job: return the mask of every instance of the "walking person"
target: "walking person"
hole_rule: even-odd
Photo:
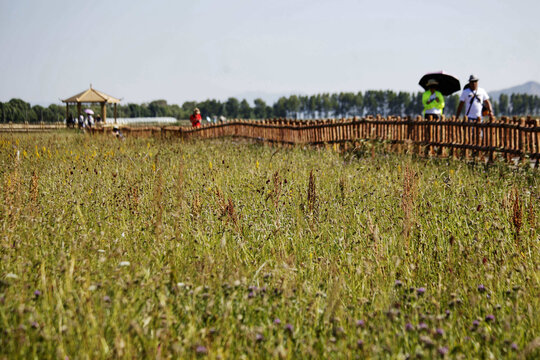
[[[195,108],[192,115],[191,114],[190,119],[193,128],[194,127],[201,127],[201,122],[202,118],[200,114],[200,110],[197,108]]]
[[[459,118],[459,117],[464,107],[465,107],[465,116],[467,116],[469,120],[476,121],[482,121],[482,111],[484,106],[487,110],[487,115],[493,118],[493,113],[492,106],[489,100],[489,97],[486,91],[478,86],[479,79],[474,75],[470,75],[468,84],[463,91],[460,98],[460,102],[455,116]]]
[[[423,114],[426,119],[430,117],[434,120],[439,119],[442,115],[445,104],[444,98],[440,91],[436,90],[439,84],[438,81],[434,79],[429,79],[426,85],[428,89],[424,92],[422,97],[422,101],[424,108]]]

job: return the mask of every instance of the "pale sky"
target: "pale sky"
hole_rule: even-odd
[[[451,1],[389,0],[330,0],[326,1],[310,0],[147,0],[84,0],[0,0],[0,102],[16,97],[34,103],[55,103],[87,88],[91,82],[94,88],[123,99],[123,103],[164,99],[175,105],[188,100],[225,99],[231,96],[242,97],[249,93],[284,94],[306,94],[377,89],[419,91],[418,80],[426,72],[442,70],[457,76],[463,83],[472,72],[480,78],[480,86],[490,91],[518,85],[530,80],[540,81],[540,0],[455,0]]]

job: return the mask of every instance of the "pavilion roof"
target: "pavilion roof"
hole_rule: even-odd
[[[68,103],[119,103],[121,99],[118,99],[94,89],[90,84],[90,88],[82,92],[64,100],[61,102]]]

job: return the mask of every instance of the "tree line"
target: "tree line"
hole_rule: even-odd
[[[198,107],[204,117],[223,116],[230,118],[256,119],[282,117],[301,119],[350,117],[354,116],[383,115],[416,116],[423,112],[422,93],[396,92],[389,90],[370,90],[363,92],[324,93],[309,96],[295,95],[280,98],[273,104],[268,104],[262,99],[255,99],[252,106],[246,99],[241,100],[232,97],[224,101],[209,99],[201,102],[187,101],[180,106],[176,104],[168,104],[166,100],[156,100],[149,103],[137,104],[131,103],[117,106],[117,116],[124,118],[147,117],[172,117],[179,120],[189,118],[194,108]],[[30,104],[20,99],[13,99],[4,103],[0,102],[0,122],[26,122],[31,123],[64,121],[66,116],[65,105],[52,104],[47,107]],[[492,101],[496,116],[505,116],[540,115],[540,99],[537,95],[519,94],[506,95],[502,94],[498,101]],[[449,116],[454,114],[459,102],[459,95],[446,96],[444,113]],[[91,108],[97,114],[101,112],[99,104],[84,107]],[[70,113],[76,118],[76,106],[70,106]],[[113,115],[113,107],[108,106],[107,113],[110,119]]]

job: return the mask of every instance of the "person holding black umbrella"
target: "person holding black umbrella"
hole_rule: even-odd
[[[459,117],[465,105],[465,116],[467,116],[469,120],[478,121],[482,120],[483,107],[487,108],[487,115],[491,117],[493,116],[492,106],[489,100],[489,97],[487,93],[484,89],[478,87],[479,78],[473,75],[469,76],[469,84],[464,89],[460,97],[460,102],[455,116],[459,118]]]
[[[444,98],[442,94],[437,89],[439,82],[434,79],[429,79],[426,84],[428,90],[424,92],[422,97],[422,101],[424,108],[423,114],[426,119],[430,117],[434,120],[437,120],[442,115],[445,104]]]

